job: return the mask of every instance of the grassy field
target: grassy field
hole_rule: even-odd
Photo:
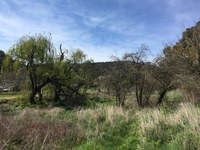
[[[15,100],[21,97],[22,96],[18,93],[12,92],[0,92],[0,100]]]
[[[50,149],[54,150],[58,149],[91,150],[95,149],[100,150],[111,150],[115,149],[120,150],[161,150],[196,150],[200,149],[200,108],[193,104],[180,102],[175,106],[171,106],[166,104],[162,105],[160,109],[156,108],[149,108],[141,109],[133,108],[125,109],[111,105],[100,105],[90,108],[82,108],[71,110],[67,110],[58,107],[32,108],[28,107],[21,109],[17,109],[15,103],[6,103],[0,104],[2,108],[6,107],[8,111],[0,113],[0,149]],[[171,94],[175,97],[179,97],[177,95]],[[8,94],[8,97],[12,96],[12,94]],[[4,99],[7,95],[3,95]],[[13,113],[6,113],[11,111]]]

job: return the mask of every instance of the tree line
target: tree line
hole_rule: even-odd
[[[100,86],[105,92],[105,90],[114,96],[116,101],[116,105],[121,106],[125,106],[127,95],[134,94],[133,98],[137,103],[139,107],[145,107],[150,105],[151,97],[157,92],[156,105],[160,105],[168,91],[176,89],[182,90],[186,98],[191,99],[192,96],[197,101],[199,100],[200,70],[200,21],[194,26],[187,29],[182,33],[182,37],[174,44],[165,46],[163,50],[163,55],[155,58],[151,63],[146,60],[149,51],[148,46],[142,45],[137,51],[130,53],[125,53],[121,58],[113,57],[113,63],[105,63],[105,66],[102,66],[98,63],[94,64],[92,60],[88,60],[82,50],[78,49],[71,52],[62,49],[62,44],[59,48],[60,53],[56,55],[56,49],[51,40],[51,36],[47,36],[40,34],[33,36],[25,36],[19,39],[17,43],[11,47],[7,54],[0,50],[1,77],[1,81],[9,80],[14,80],[16,84],[15,88],[17,90],[21,90],[21,88],[17,86],[22,85],[29,91],[29,100],[32,105],[43,100],[43,96],[47,95],[55,102],[59,102],[64,101],[66,105],[73,103],[75,99],[83,99],[88,88]],[[100,84],[94,84],[97,79]],[[100,67],[100,71],[96,67]]]
[[[199,101],[200,92],[199,91],[200,84],[199,80],[200,70],[200,21],[194,26],[187,29],[182,33],[182,37],[174,44],[166,45],[163,50],[163,55],[155,58],[153,62],[146,62],[145,59],[148,51],[148,47],[143,44],[137,52],[131,53],[127,53],[121,58],[115,58],[117,61],[117,65],[109,70],[105,78],[106,88],[110,90],[116,97],[116,101],[118,105],[124,106],[127,94],[131,92],[135,93],[136,100],[139,107],[143,107],[148,106],[151,96],[157,92],[157,105],[160,105],[162,103],[165,96],[170,90],[180,89],[187,100]]]

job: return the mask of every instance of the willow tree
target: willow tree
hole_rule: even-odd
[[[29,78],[30,82],[30,94],[29,99],[31,104],[37,103],[36,102],[36,96],[38,93],[39,99],[37,100],[42,100],[42,96],[41,89],[50,82],[50,78],[52,77],[53,73],[52,74],[53,69],[54,59],[54,52],[55,48],[51,42],[51,38],[40,34],[39,35],[31,36],[25,36],[21,38],[20,39],[9,51],[9,53],[15,61],[19,61],[25,64],[27,73],[28,73]]]

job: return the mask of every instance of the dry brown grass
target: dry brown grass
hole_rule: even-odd
[[[168,109],[164,107],[160,109],[150,108],[134,110],[113,106],[99,106],[95,108],[81,109],[80,110],[66,111],[60,108],[30,109],[25,109],[14,115],[0,115],[0,149],[73,149],[77,149],[82,146],[87,146],[92,140],[95,145],[98,141],[100,145],[105,135],[111,135],[115,138],[116,133],[124,135],[123,140],[125,140],[127,134],[131,133],[130,138],[135,135],[135,138],[140,137],[141,148],[145,143],[147,147],[152,144],[156,144],[160,139],[168,139],[168,142],[174,143],[174,141],[179,145],[183,145],[187,150],[187,145],[192,146],[192,145],[199,146],[200,138],[199,132],[200,130],[200,109],[192,103],[182,103],[173,111],[167,112]],[[103,141],[106,143],[112,143],[112,141]],[[194,141],[192,144],[190,140]]]
[[[5,116],[1,115],[0,118],[0,149],[10,149],[8,148],[15,149],[58,149],[57,144],[63,142],[70,146],[74,146],[75,142],[71,144],[69,140],[73,138],[73,141],[78,142],[81,140],[82,136],[82,132],[80,128],[75,124],[70,123],[66,121],[60,121],[56,120],[56,117],[61,110],[57,108],[53,108],[55,109],[39,109],[41,110],[34,109],[30,109],[24,110],[17,115],[15,116]],[[40,116],[40,115],[45,113],[48,117],[44,118],[46,117],[44,115]]]

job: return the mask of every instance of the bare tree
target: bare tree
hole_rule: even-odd
[[[127,67],[128,63],[120,60],[116,60],[118,61],[115,61],[113,66],[107,71],[105,76],[104,77],[104,87],[113,94],[114,94],[116,101],[116,105],[119,106],[124,106],[125,104],[126,97],[132,87],[129,68]]]
[[[139,107],[143,107],[148,105],[149,103],[150,97],[152,93],[154,90],[154,79],[152,75],[152,68],[150,63],[145,63],[146,55],[149,50],[147,46],[143,44],[139,49],[137,52],[131,53],[126,53],[124,56],[124,60],[127,61],[132,62],[132,64],[129,70],[132,72],[132,80],[135,93],[137,102]]]

